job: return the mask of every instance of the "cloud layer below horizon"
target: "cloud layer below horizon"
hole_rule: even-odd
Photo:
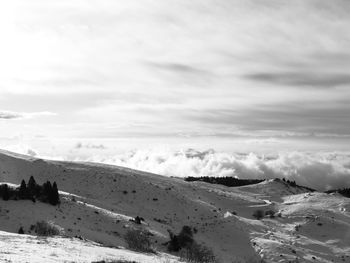
[[[139,150],[111,157],[96,156],[78,160],[90,161],[122,166],[163,175],[168,176],[184,177],[191,176],[235,176],[242,179],[261,179],[284,178],[291,180],[295,180],[298,184],[310,187],[321,191],[346,187],[350,187],[350,153],[318,153],[290,152],[271,155],[258,155],[253,153],[245,154],[217,152],[213,150],[203,151],[198,151],[191,149],[180,151]]]
[[[102,163],[120,166],[167,176],[183,177],[192,176],[233,176],[243,179],[261,179],[284,178],[295,181],[299,184],[323,191],[331,189],[350,187],[350,151],[288,151],[272,152],[266,151],[258,153],[249,151],[231,152],[208,150],[204,151],[191,148],[182,148],[185,150],[178,150],[179,148],[162,147],[162,144],[157,148],[140,147],[134,150],[116,150],[122,146],[120,141],[115,144],[111,143],[83,142],[68,143],[64,151],[59,151],[53,144],[51,150],[47,150],[46,144],[42,145],[41,150],[22,143],[13,144],[13,140],[12,144],[2,145],[1,148],[11,151],[40,158],[64,161],[77,161]],[[58,144],[62,146],[64,142]]]

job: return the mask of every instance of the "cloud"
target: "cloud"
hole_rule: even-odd
[[[44,112],[39,112],[25,113],[21,114],[26,118],[32,118],[46,116],[56,116],[57,114],[52,112],[46,111],[42,111]]]
[[[31,147],[27,145],[22,143],[17,143],[19,144],[2,145],[1,148],[2,149],[7,150],[13,152],[20,153],[18,154],[28,155],[32,157],[35,157],[39,155],[37,150],[35,150]]]
[[[284,103],[276,103],[270,104],[261,102],[253,107],[244,109],[218,109],[188,110],[183,117],[192,121],[197,122],[201,125],[211,125],[214,127],[219,127],[232,128],[237,127],[242,134],[249,134],[261,135],[265,131],[270,131],[276,136],[283,136],[286,134],[300,134],[316,136],[326,135],[336,137],[350,135],[350,128],[347,120],[350,107],[345,98],[332,101],[324,101],[320,97],[318,103],[309,101],[301,96],[299,101]]]
[[[32,118],[44,116],[55,116],[58,114],[50,112],[46,111],[40,112],[33,112],[29,113],[21,112],[3,111],[0,111],[0,119],[6,119],[8,120],[15,119]]]
[[[23,116],[22,114],[14,112],[5,111],[1,111],[0,114],[0,119],[15,119],[22,118]]]
[[[203,78],[207,75],[213,74],[209,71],[201,69],[198,67],[193,66],[188,64],[180,63],[174,63],[168,62],[164,63],[158,62],[154,62],[152,63],[148,63],[148,64],[156,69],[166,71],[172,72],[183,76],[186,75],[198,75],[198,76]]]
[[[315,73],[311,72],[299,72],[270,72],[254,73],[245,75],[246,78],[256,81],[265,82],[277,85],[289,85],[297,87],[301,87],[308,86],[318,88],[333,88],[339,86],[346,85],[350,85],[350,74],[346,73],[331,73],[319,72]]]
[[[285,178],[290,180],[294,180],[299,184],[318,189],[319,190],[325,190],[337,188],[350,187],[350,176],[349,159],[350,155],[345,153],[319,153],[291,152],[273,155],[241,154],[236,153],[232,154],[220,152],[216,152],[212,150],[204,151],[197,151],[192,149],[181,151],[145,150],[135,151],[120,155],[108,158],[94,157],[90,157],[88,161],[100,162],[128,167],[136,169],[168,176],[186,177],[187,176],[235,176],[239,178],[258,178],[262,179],[271,178]]]
[[[299,0],[294,1],[218,0],[139,1],[135,0],[125,1],[121,4],[111,0],[105,0],[103,6],[97,0],[85,1],[62,1],[58,4],[53,1],[37,0],[35,5],[30,5],[24,0],[16,0],[0,9],[0,17],[5,19],[0,28],[3,38],[8,40],[1,51],[0,102],[3,108],[10,109],[15,101],[18,112],[30,110],[39,112],[46,109],[59,113],[59,117],[33,123],[21,128],[26,133],[36,130],[56,136],[76,137],[89,136],[96,138],[117,136],[179,134],[201,133],[206,134],[229,134],[240,128],[250,134],[269,129],[283,130],[289,132],[350,133],[344,113],[349,109],[337,102],[341,97],[349,104],[350,93],[343,87],[348,85],[350,29],[350,5],[347,1]],[[332,102],[334,108],[317,113],[290,107],[295,101],[307,105],[320,105],[324,102]],[[4,114],[2,119],[32,118],[39,115],[20,113],[16,115]],[[5,125],[1,129],[10,135],[17,127]],[[276,108],[261,107],[261,102]],[[13,7],[19,12],[10,12]],[[8,20],[9,13],[14,15]],[[312,86],[316,88],[299,88]]]
[[[90,143],[84,144],[80,142],[79,142],[75,145],[75,149],[84,149],[82,148],[89,149],[96,149],[103,150],[107,148],[105,145],[101,144],[94,144]]]

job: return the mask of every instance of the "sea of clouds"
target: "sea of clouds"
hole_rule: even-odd
[[[183,177],[192,176],[196,177],[201,176],[233,176],[243,179],[260,179],[283,178],[290,180],[295,180],[297,184],[307,186],[321,191],[341,188],[350,187],[350,153],[346,152],[300,152],[300,151],[271,154],[243,153],[235,153],[219,152],[212,150],[200,151],[193,149],[180,150],[160,149],[137,150],[129,151],[119,154],[115,154],[106,147],[80,144],[76,147],[65,156],[57,156],[43,155],[32,149],[25,147],[7,149],[17,152],[37,157],[60,160],[95,162],[122,166],[167,176]]]
[[[272,178],[285,178],[291,180],[295,180],[298,184],[321,190],[326,190],[339,188],[350,187],[350,153],[319,153],[289,152],[270,155],[260,155],[253,153],[231,153],[217,152],[213,150],[199,151],[193,149],[181,150],[183,151],[159,150],[137,150],[111,157],[105,158],[96,156],[87,158],[87,161],[99,162],[117,165],[168,176],[184,177],[191,176],[234,176],[238,178],[257,178],[261,179]]]

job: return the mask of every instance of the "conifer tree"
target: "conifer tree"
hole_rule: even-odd
[[[19,190],[19,196],[21,199],[25,199],[27,196],[27,187],[25,181],[26,180],[22,180]]]
[[[20,227],[18,231],[18,234],[24,234],[24,232],[23,227]]]
[[[9,193],[9,189],[7,184],[5,184],[3,190],[3,199],[4,201],[8,201],[10,196]]]
[[[30,195],[32,196],[36,194],[36,187],[37,185],[33,176],[31,176],[28,182],[28,186],[27,188]]]
[[[47,202],[51,203],[52,190],[52,186],[50,181],[47,181],[47,182],[43,184],[42,189],[43,187],[43,195],[45,196],[44,198],[46,201]]]
[[[54,182],[52,188],[52,197],[51,201],[52,200],[51,204],[56,205],[58,204],[60,200],[59,201],[59,197],[58,188],[56,182]]]

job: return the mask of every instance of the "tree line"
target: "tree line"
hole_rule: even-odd
[[[262,182],[265,180],[259,179],[240,179],[233,177],[214,177],[204,176],[202,177],[187,177],[186,176],[185,181],[190,182],[196,181],[200,181],[213,184],[218,184],[230,187],[236,187],[254,184],[257,184]]]
[[[22,180],[20,186],[16,188],[12,188],[5,184],[0,185],[0,196],[4,201],[13,200],[32,200],[34,203],[37,199],[42,202],[49,203],[52,205],[56,205],[60,203],[59,193],[58,192],[58,188],[56,182],[53,182],[53,185],[49,180],[42,185],[37,184],[33,176],[31,176],[27,185],[25,181],[26,180]]]
[[[345,188],[341,189],[333,190],[326,191],[326,193],[338,193],[345,197],[350,198],[350,188]]]

